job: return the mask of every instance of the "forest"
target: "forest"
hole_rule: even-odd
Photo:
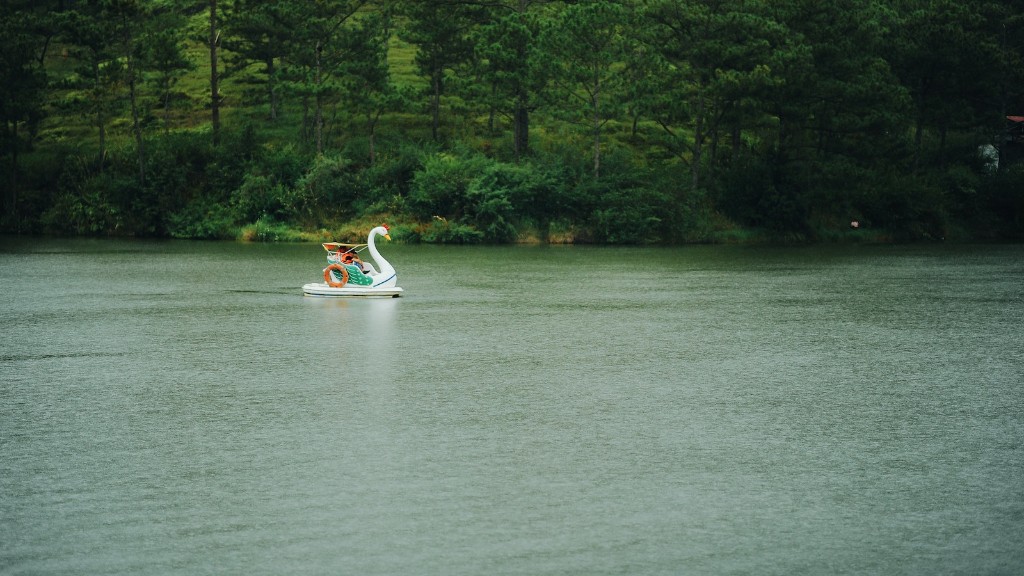
[[[149,0],[0,0],[1,233],[277,241],[355,240],[383,221],[409,242],[653,244],[775,242],[1021,241],[1024,237],[1024,0]]]

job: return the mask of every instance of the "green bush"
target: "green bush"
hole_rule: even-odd
[[[315,158],[307,170],[294,185],[286,190],[282,199],[284,213],[287,218],[306,227],[319,227],[326,221],[333,218],[352,217],[356,215],[355,204],[359,198],[360,184],[358,174],[347,159],[337,156],[322,156]]]
[[[801,167],[793,163],[786,164],[784,160],[776,157],[749,155],[738,162],[723,176],[715,202],[727,216],[742,225],[780,232],[793,231],[800,233],[807,232],[810,207],[800,175]]]
[[[444,244],[478,244],[485,241],[485,234],[472,226],[450,222],[445,219],[439,217],[432,220],[427,224],[402,237],[408,241]]]
[[[512,221],[515,215],[512,205],[507,195],[507,191],[499,188],[490,188],[476,180],[471,184],[467,194],[467,201],[470,205],[469,212],[464,219],[482,232],[484,241],[491,243],[503,243],[513,241],[516,237],[516,228]]]
[[[264,149],[260,143],[259,136],[252,124],[246,124],[238,131],[223,131],[221,144],[213,148],[205,170],[206,194],[221,200],[228,200],[232,191],[240,186],[244,177],[254,166],[259,164],[263,156]]]
[[[238,233],[234,214],[228,207],[209,199],[200,197],[190,203],[183,209],[170,215],[167,220],[168,233],[174,238],[205,239],[232,239],[237,237]]]
[[[252,224],[244,226],[239,235],[241,240],[249,241],[270,242],[298,242],[309,241],[309,237],[301,231],[285,223],[279,222],[269,217],[262,217]]]
[[[587,231],[582,240],[599,243],[630,244],[643,244],[663,241],[667,224],[665,218],[669,213],[670,199],[661,189],[653,187],[649,171],[631,164],[628,158],[622,155],[608,154],[605,159],[599,180],[589,176],[582,179],[574,190],[578,203],[572,207],[582,215],[578,217],[583,222]]]
[[[531,162],[518,164],[496,163],[489,166],[473,181],[470,187],[471,197],[475,192],[486,204],[485,217],[480,217],[481,210],[477,208],[475,220],[483,228],[494,228],[496,241],[501,238],[510,239],[515,236],[514,222],[535,226],[546,239],[551,223],[562,219],[569,214],[572,199],[566,192],[567,188],[563,174],[545,165]],[[495,209],[500,206],[499,197],[508,202],[507,210],[501,211]]]
[[[486,242],[495,243],[502,243],[515,240],[517,232],[513,222],[517,215],[512,199],[522,197],[529,193],[521,186],[528,178],[529,171],[524,168],[495,162],[485,167],[480,174],[471,180],[466,191],[467,214],[465,219],[481,231]]]
[[[986,207],[992,215],[991,219],[992,223],[991,227],[982,231],[987,237],[1019,241],[1024,238],[1024,162],[1018,162],[1002,169],[995,175],[984,180],[982,184]]]
[[[457,220],[470,212],[467,195],[470,184],[484,168],[494,161],[478,155],[459,156],[452,154],[440,153],[430,155],[424,158],[422,169],[414,174],[410,188],[408,206],[414,216],[423,220],[429,220],[435,216]]]
[[[191,132],[178,132],[147,141],[146,166],[147,184],[160,191],[162,207],[172,211],[183,207],[191,197],[201,193],[205,194],[209,192],[207,170],[214,152],[208,135]]]
[[[892,173],[885,178],[879,178],[873,181],[874,185],[865,189],[861,204],[864,217],[864,224],[871,228],[885,230],[892,239],[899,241],[930,240],[946,238],[948,226],[947,200],[941,186],[928,178],[913,174]]]
[[[253,222],[263,216],[280,217],[284,215],[284,207],[285,185],[264,174],[251,173],[245,175],[241,184],[232,194],[231,203],[240,221],[245,222]]]
[[[230,202],[239,220],[243,222],[253,222],[262,217],[268,216],[277,219],[287,218],[287,211],[285,206],[288,190],[292,188],[306,170],[307,161],[291,144],[280,148],[265,151],[244,176],[240,184],[231,194]]]
[[[362,193],[356,207],[360,215],[372,213],[387,212],[397,213],[406,211],[411,184],[416,173],[421,168],[424,151],[419,147],[412,145],[399,146],[395,152],[388,154],[382,153],[378,154],[377,161],[360,172],[360,179],[362,186]]]
[[[58,196],[54,204],[41,215],[41,222],[45,232],[66,235],[129,235],[135,232],[125,226],[125,209],[113,199],[130,197],[131,191],[137,189],[137,182],[134,178],[121,176],[111,171],[89,177],[81,183],[79,192],[66,192]]]

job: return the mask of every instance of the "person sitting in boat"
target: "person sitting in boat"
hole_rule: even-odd
[[[362,273],[367,275],[371,274],[372,269],[367,263],[360,259],[354,248],[350,248],[341,254],[340,258],[340,262],[345,265],[356,265]]]

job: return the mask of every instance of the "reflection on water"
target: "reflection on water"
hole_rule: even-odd
[[[7,238],[0,248],[0,573],[197,574],[354,573],[358,574],[1013,573],[1023,566],[1024,494],[1022,435],[1024,251],[1021,247],[611,248],[382,246],[400,273],[403,298],[362,300],[303,297],[299,287],[321,275],[320,246]]]

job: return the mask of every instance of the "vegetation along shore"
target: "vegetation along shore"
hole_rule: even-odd
[[[693,243],[773,241],[1019,241],[1024,238],[1024,0],[588,0],[8,0],[0,4],[1,233],[299,241],[355,240],[385,219],[403,241],[449,243]]]

